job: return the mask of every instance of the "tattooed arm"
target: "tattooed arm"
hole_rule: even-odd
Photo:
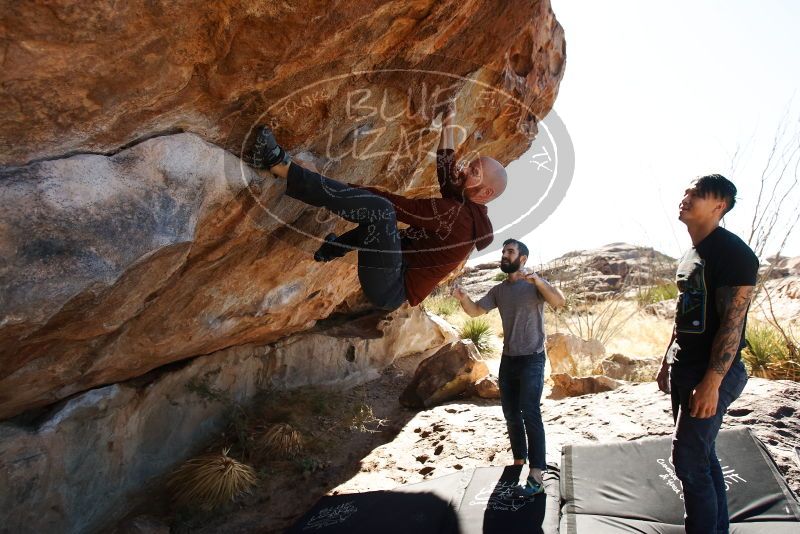
[[[692,417],[707,418],[714,416],[716,412],[719,387],[728,370],[733,362],[739,349],[743,327],[754,288],[753,286],[719,287],[716,292],[716,304],[720,317],[720,326],[713,341],[708,369],[703,379],[698,385],[693,393],[690,405]]]

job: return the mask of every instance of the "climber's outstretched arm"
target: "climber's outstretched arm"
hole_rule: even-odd
[[[451,101],[443,108],[442,115],[442,121],[440,141],[438,148],[438,150],[455,149],[454,131],[455,127],[454,126],[456,112],[455,103]]]

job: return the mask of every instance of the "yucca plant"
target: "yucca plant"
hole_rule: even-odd
[[[797,380],[800,375],[800,363],[796,354],[796,350],[773,325],[762,323],[754,322],[749,322],[746,333],[746,347],[742,352],[742,357],[752,376],[770,379],[784,379]]]
[[[292,426],[287,423],[279,423],[271,426],[264,431],[261,435],[256,438],[256,448],[262,453],[264,453],[282,458],[291,458],[299,454],[303,447],[303,442],[301,434]]]
[[[253,468],[228,456],[229,449],[225,449],[219,453],[206,454],[189,460],[173,472],[167,484],[174,495],[175,501],[180,505],[195,507],[210,510],[235,499],[248,492],[257,482],[257,477]]]
[[[675,299],[678,295],[678,290],[676,285],[670,282],[652,286],[648,286],[644,289],[640,288],[637,292],[636,299],[640,306],[644,306],[667,300]]]
[[[462,339],[468,339],[472,341],[481,354],[489,354],[494,351],[491,342],[491,338],[495,334],[488,321],[483,318],[472,318],[465,321],[460,330],[460,335]]]

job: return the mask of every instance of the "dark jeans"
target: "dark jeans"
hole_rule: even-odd
[[[376,194],[338,182],[292,163],[289,169],[287,181],[287,195],[312,206],[323,207],[351,222],[357,223],[358,227],[342,235],[336,241],[358,250],[358,274],[362,289],[368,300],[377,307],[389,311],[396,309],[406,301],[401,245],[394,207],[390,201]]]
[[[529,447],[531,453],[530,466],[546,470],[545,449],[545,435],[540,408],[540,404],[544,381],[545,351],[531,355],[517,356],[502,355],[499,373],[499,384],[502,408],[507,425],[512,452],[515,460],[528,460]]]
[[[715,451],[715,442],[724,414],[728,407],[742,392],[747,381],[747,374],[742,362],[738,361],[731,366],[720,386],[716,414],[710,418],[702,419],[691,417],[689,409],[689,401],[693,390],[703,377],[697,372],[692,373],[673,367],[670,374],[673,416],[676,423],[672,447],[672,460],[677,477],[682,481],[685,510],[685,531],[690,534],[728,533],[729,523],[725,483],[721,467]]]

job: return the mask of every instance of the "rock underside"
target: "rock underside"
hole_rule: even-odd
[[[283,390],[314,383],[346,388],[374,377],[398,357],[449,343],[452,332],[404,309],[367,327],[354,317],[359,305],[355,255],[322,265],[311,258],[323,235],[348,228],[341,220],[285,197],[283,183],[248,167],[254,125],[268,123],[295,160],[335,178],[419,197],[436,193],[433,154],[440,133],[436,115],[444,102],[454,99],[464,135],[459,155],[482,153],[507,164],[525,152],[554,102],[565,65],[564,35],[547,1],[515,0],[504,3],[359,0],[323,10],[317,3],[244,0],[203,5],[185,0],[120,2],[59,0],[47,3],[9,2],[1,18],[0,151],[0,456],[6,481],[0,485],[0,515],[28,528],[68,532],[97,528],[125,511],[137,489],[184,457],[219,430],[230,402],[244,403],[266,385]]]
[[[256,123],[270,123],[282,143],[300,160],[338,179],[379,186],[413,196],[433,194],[436,185],[432,155],[440,134],[433,118],[441,103],[454,98],[466,135],[461,152],[479,151],[506,164],[524,153],[554,101],[565,64],[563,32],[546,1],[476,2],[351,2],[323,12],[312,1],[272,4],[244,0],[195,8],[195,3],[138,1],[117,5],[63,0],[49,4],[10,3],[0,24],[4,38],[0,133],[0,255],[5,260],[0,270],[0,420],[53,403],[81,391],[130,379],[166,364],[248,343],[269,343],[308,328],[340,307],[358,288],[353,256],[328,264],[316,264],[311,256],[323,235],[346,227],[338,220],[283,196],[283,183],[253,172],[237,157],[247,155]]]

